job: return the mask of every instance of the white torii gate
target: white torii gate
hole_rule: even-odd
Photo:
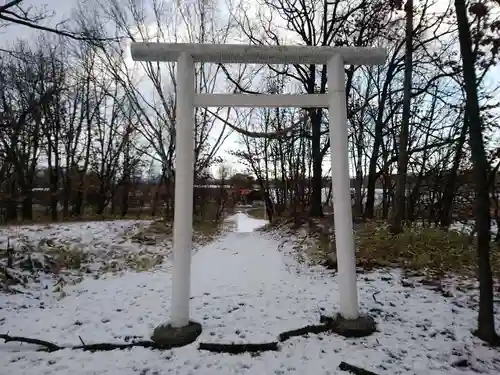
[[[176,165],[173,246],[172,307],[170,325],[176,329],[189,325],[190,280],[192,244],[194,156],[194,107],[292,107],[329,108],[329,130],[331,153],[331,167],[338,273],[340,314],[344,319],[353,320],[359,317],[356,281],[355,247],[353,230],[348,153],[348,140],[344,65],[382,65],[386,59],[386,51],[381,48],[294,46],[253,46],[238,44],[143,43],[131,44],[132,59],[136,61],[160,61],[177,62],[176,139]],[[222,63],[293,64],[326,64],[328,75],[328,94],[281,95],[217,94],[195,93],[194,66],[195,62]]]

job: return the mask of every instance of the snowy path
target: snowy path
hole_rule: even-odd
[[[124,351],[92,353],[64,350],[49,354],[35,352],[32,346],[0,343],[0,374],[75,374],[140,374],[144,375],[163,374],[302,374],[349,374],[336,369],[341,359],[381,374],[473,374],[476,369],[488,374],[498,374],[500,370],[499,352],[482,346],[468,331],[475,325],[476,313],[462,303],[465,297],[458,294],[452,300],[422,288],[403,288],[399,282],[399,274],[392,272],[360,275],[360,299],[364,311],[370,310],[379,323],[380,332],[366,339],[348,340],[328,334],[292,339],[282,344],[280,351],[264,353],[259,356],[215,354],[196,350],[197,342],[185,347],[163,352],[140,348]],[[198,341],[209,342],[254,342],[275,340],[279,332],[319,322],[319,307],[330,313],[336,308],[337,286],[334,276],[325,271],[309,269],[295,262],[290,254],[294,249],[267,234],[252,231],[263,223],[241,213],[234,216],[237,231],[222,236],[220,240],[201,248],[193,257],[192,318],[202,323],[204,330]],[[155,326],[168,320],[170,304],[170,265],[166,264],[160,271],[137,273],[97,280],[89,279],[67,290],[68,296],[58,302],[27,299],[25,308],[17,309],[8,303],[11,296],[0,295],[0,332],[41,338],[61,344],[78,345],[80,335],[85,343],[102,342],[122,342],[132,336],[148,337]],[[467,358],[472,364],[473,369],[455,369],[451,364],[459,358]]]

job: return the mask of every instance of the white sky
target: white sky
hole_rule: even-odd
[[[40,22],[41,25],[52,26],[70,18],[73,10],[79,2],[78,0],[23,0],[22,5],[24,10],[32,6],[33,14],[37,14],[36,9],[42,10],[45,9],[49,12],[54,13],[54,16],[50,19],[45,20]],[[12,42],[20,38],[36,38],[36,36],[40,34],[39,30],[31,29],[21,25],[10,25],[1,30],[0,39],[2,44]],[[0,0],[0,4],[4,4],[10,1],[8,0]]]

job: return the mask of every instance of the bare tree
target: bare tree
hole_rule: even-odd
[[[405,49],[405,71],[403,91],[403,104],[401,124],[401,129],[399,134],[398,161],[398,173],[396,186],[394,210],[391,223],[391,232],[395,234],[403,232],[402,221],[405,215],[406,201],[406,179],[408,163],[408,142],[411,113],[412,79],[413,63],[413,16],[414,12],[413,0],[407,0],[405,7],[406,16]]]
[[[500,339],[495,330],[493,294],[493,281],[490,262],[490,210],[488,174],[489,167],[484,145],[482,124],[479,103],[472,38],[467,15],[467,6],[465,0],[455,0],[455,6],[458,24],[458,30],[466,94],[466,102],[472,161],[476,195],[475,214],[477,234],[478,271],[480,298],[479,304],[478,327],[476,333],[479,338],[490,343],[498,343]],[[477,3],[469,10],[479,17],[486,17],[488,9],[484,5]]]
[[[22,204],[22,217],[26,220],[33,220],[32,193],[35,174],[44,141],[42,135],[43,111],[59,92],[60,86],[54,83],[49,70],[45,69],[47,62],[46,56],[39,50],[32,51],[24,44],[18,44],[18,57],[4,58],[1,79],[1,94],[2,114],[4,125],[4,134],[1,139],[5,153],[6,161],[12,173],[10,177],[10,203],[8,217],[12,219],[16,218],[16,203],[19,199]]]
[[[51,17],[55,14],[48,12],[45,9],[41,10],[31,6],[23,6],[23,0],[11,0],[0,7],[0,20],[4,21],[0,26],[7,26],[11,24],[18,24],[30,28],[72,39],[82,41],[94,41],[92,42],[110,40],[107,38],[96,38],[94,34],[91,30],[73,31],[63,28],[63,23],[59,23],[56,27],[50,27],[39,24],[41,21]]]

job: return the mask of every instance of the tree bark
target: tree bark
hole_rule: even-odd
[[[84,207],[83,209],[84,202],[85,196],[84,198],[85,192],[85,172],[83,171],[77,171],[78,176],[79,180],[72,209],[72,215],[75,217],[79,217],[83,215]]]
[[[405,7],[406,13],[406,29],[405,52],[405,74],[403,86],[403,109],[399,142],[398,165],[398,169],[394,207],[391,223],[391,233],[396,234],[403,232],[403,227],[402,223],[405,216],[406,200],[406,183],[408,160],[408,149],[409,127],[411,112],[411,101],[413,58],[413,0],[408,0]]]
[[[5,221],[8,222],[17,221],[18,211],[18,186],[15,180],[15,176],[11,176],[11,180],[9,183],[9,192],[6,207]]]
[[[313,169],[311,202],[309,214],[312,217],[323,217],[322,200],[322,189],[323,185],[322,172],[322,166],[323,156],[321,152],[321,120],[322,114],[320,110],[314,110],[311,117],[312,137],[311,148]]]
[[[68,218],[69,216],[69,206],[71,194],[72,185],[71,174],[70,169],[67,167],[64,173],[63,182],[63,202],[62,215],[64,219]],[[65,164],[69,166],[69,163]]]
[[[489,252],[490,244],[490,216],[489,207],[488,164],[482,134],[482,123],[480,114],[475,66],[475,57],[472,51],[472,39],[467,16],[466,0],[454,0],[458,26],[458,31],[466,95],[466,105],[469,118],[469,125],[470,143],[476,194],[476,199],[474,211],[476,221],[479,291],[480,292],[477,337],[489,343],[498,343],[499,339],[495,331],[493,293],[493,281],[491,269]]]
[[[22,219],[28,221],[32,221],[33,219],[33,203],[32,194],[31,190],[26,189],[25,188],[23,192],[22,209]]]
[[[441,207],[439,215],[440,227],[443,229],[448,229],[452,221],[452,215],[453,201],[456,194],[457,181],[460,163],[463,153],[462,149],[466,141],[469,124],[468,114],[465,112],[464,120],[454,156],[452,168],[449,172],[445,187],[444,189]]]

